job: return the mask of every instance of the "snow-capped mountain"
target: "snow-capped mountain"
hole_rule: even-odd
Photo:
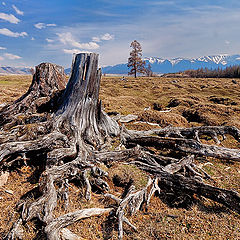
[[[203,68],[214,69],[221,68],[223,69],[229,66],[240,65],[240,55],[234,55],[220,54],[218,55],[206,56],[195,58],[179,58],[167,59],[156,57],[145,57],[146,64],[150,63],[153,72],[161,74],[168,73],[175,73],[180,71],[184,71],[190,69],[196,69]],[[30,67],[14,67],[2,66],[0,69],[0,75],[17,74],[30,74]],[[119,64],[112,66],[103,67],[102,69],[103,73],[110,74],[123,74],[123,75],[127,74],[129,70],[127,64]],[[64,70],[66,74],[69,74],[72,69],[68,68]]]
[[[29,67],[15,67],[4,66],[0,67],[0,75],[5,75],[16,74],[23,75],[27,74],[31,74],[30,71],[31,68]]]
[[[148,65],[150,63],[153,73],[173,73],[186,70],[193,69],[205,68],[212,69],[222,68],[223,69],[229,66],[240,65],[240,55],[235,55],[219,54],[221,55],[206,56],[195,58],[181,58],[165,59],[157,57],[145,57],[144,59]],[[113,66],[108,66],[103,68],[103,73],[110,74],[127,74],[128,72],[127,64],[120,64]]]

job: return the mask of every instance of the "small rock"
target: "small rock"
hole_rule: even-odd
[[[144,108],[144,112],[145,111],[151,110],[151,107],[148,107]]]
[[[0,175],[0,187],[4,186],[7,182],[9,176],[9,172],[4,172],[4,173]]]
[[[234,78],[232,81],[232,83],[237,84],[237,82]]]

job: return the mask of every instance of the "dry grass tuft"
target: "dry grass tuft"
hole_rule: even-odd
[[[178,127],[183,126],[181,127],[186,127],[189,125],[187,119],[180,115],[180,114],[168,112],[149,111],[144,111],[146,112],[142,112],[139,116],[139,120],[141,121],[155,123],[159,124],[162,127],[166,127],[170,125],[173,126]]]

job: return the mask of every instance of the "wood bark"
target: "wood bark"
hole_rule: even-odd
[[[3,126],[7,127],[12,126],[19,125],[27,123],[32,123],[38,121],[42,121],[46,120],[46,115],[41,115],[36,113],[48,113],[54,111],[57,107],[58,102],[60,97],[66,86],[67,80],[62,67],[54,64],[48,63],[42,63],[36,67],[35,73],[31,84],[27,92],[13,103],[6,106],[0,109],[0,128]]]
[[[23,165],[26,161],[30,164],[35,161],[40,161],[43,166],[38,186],[39,197],[22,199],[18,205],[20,216],[4,239],[23,239],[22,226],[36,218],[42,222],[42,229],[47,239],[57,240],[63,237],[67,239],[67,233],[72,238],[77,237],[65,227],[83,218],[111,213],[116,216],[119,232],[118,238],[122,240],[124,232],[124,224],[128,225],[136,232],[136,228],[128,219],[128,214],[134,214],[144,206],[146,207],[155,193],[162,194],[162,188],[183,194],[203,196],[222,204],[240,214],[240,198],[237,192],[212,186],[204,182],[212,178],[194,163],[194,156],[199,155],[208,156],[236,161],[240,161],[240,150],[211,145],[201,144],[201,135],[209,135],[215,140],[216,144],[220,144],[219,136],[231,135],[239,142],[240,133],[236,127],[224,127],[210,126],[195,128],[168,128],[145,131],[131,131],[119,126],[117,122],[108,116],[102,109],[99,94],[101,72],[98,68],[98,55],[93,53],[76,54],[73,59],[71,75],[67,84],[62,68],[56,65],[45,63],[38,66],[31,85],[27,93],[12,104],[2,109],[0,113],[0,172],[14,169],[16,161]],[[149,174],[149,181],[143,189],[137,190],[131,185],[126,195],[121,198],[108,193],[110,189],[107,178],[107,173],[98,167],[100,162],[107,167],[120,162],[128,164],[133,164]],[[96,188],[107,198],[113,199],[116,203],[115,207],[83,209],[57,217],[53,214],[60,196],[65,202],[65,208],[68,209],[69,190],[68,192],[69,182],[75,180],[81,182],[86,189],[83,195],[87,200],[91,199],[92,186]],[[166,156],[154,152],[146,147],[154,147],[159,150],[163,148],[173,151],[181,152],[179,159]],[[113,151],[110,146],[114,137],[121,139],[120,145]],[[31,126],[31,133],[25,130]]]

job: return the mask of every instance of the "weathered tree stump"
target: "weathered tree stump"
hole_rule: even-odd
[[[99,95],[101,72],[98,68],[98,55],[93,53],[76,54],[73,60],[71,76],[65,89],[66,80],[62,68],[52,64],[40,64],[36,69],[32,84],[27,93],[12,104],[2,109],[0,113],[0,172],[14,168],[16,162],[25,163],[31,163],[40,159],[44,166],[39,181],[39,197],[35,199],[22,199],[18,206],[20,217],[14,224],[5,239],[22,239],[22,225],[36,218],[41,221],[46,239],[53,240],[59,240],[61,235],[72,234],[66,227],[83,218],[109,213],[114,214],[118,220],[119,230],[119,239],[123,238],[123,223],[127,224],[136,230],[135,226],[131,224],[127,218],[127,213],[133,214],[140,209],[143,204],[148,205],[153,194],[161,191],[161,186],[190,195],[194,194],[208,198],[220,203],[235,211],[240,213],[240,196],[237,192],[214,187],[203,182],[211,177],[194,163],[194,155],[203,155],[238,161],[240,160],[240,151],[236,149],[229,149],[217,146],[202,144],[199,137],[201,134],[210,135],[219,145],[218,135],[230,134],[239,142],[239,129],[232,127],[205,127],[185,129],[181,128],[169,128],[146,131],[129,131],[121,127],[102,110]],[[97,185],[106,198],[112,198],[117,204],[116,208],[108,207],[101,209],[97,208],[83,209],[55,218],[53,212],[57,205],[57,201],[60,195],[65,199],[66,209],[68,202],[68,181],[75,180],[82,181],[86,188],[85,198],[90,201],[92,184]],[[109,185],[105,180],[106,172],[99,168],[98,162],[107,166],[114,162],[125,162],[137,166],[149,174],[149,180],[147,184],[142,190],[136,191],[133,184],[122,199],[108,193]],[[158,149],[162,148],[180,152],[186,156],[178,159],[155,154],[146,148],[151,145]],[[111,151],[111,145],[113,137],[117,137],[121,139],[119,150]],[[31,133],[25,130],[30,124],[34,125],[31,129]],[[88,181],[90,176],[95,181]],[[21,115],[21,120],[16,119]],[[56,184],[61,187],[56,189]]]
[[[67,80],[64,74],[64,69],[60,66],[54,64],[48,63],[42,63],[36,67],[36,70],[31,85],[26,93],[12,104],[8,105],[1,109],[0,116],[0,127],[5,125],[8,123],[12,126],[26,123],[36,121],[37,117],[32,117],[33,114],[40,113],[45,113],[53,111],[56,106],[60,96],[66,86]],[[4,127],[8,127],[8,125]]]

